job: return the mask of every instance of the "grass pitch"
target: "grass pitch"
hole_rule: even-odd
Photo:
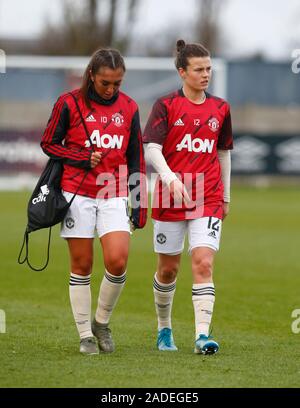
[[[191,295],[192,282],[188,254],[183,256],[173,308],[173,332],[179,351],[174,353],[161,353],[156,350],[156,322],[153,302],[152,283],[156,262],[152,249],[152,224],[150,219],[145,230],[133,234],[126,285],[112,318],[111,325],[117,351],[111,355],[83,356],[79,354],[79,342],[71,312],[68,295],[68,257],[66,243],[60,239],[57,226],[53,232],[50,263],[45,272],[37,273],[18,265],[16,261],[26,221],[26,206],[30,193],[0,193],[1,233],[0,308],[6,312],[6,333],[0,333],[0,387],[196,387],[300,387],[300,334],[293,334],[291,329],[293,309],[300,309],[300,269],[299,265],[300,195],[296,188],[275,188],[265,189],[233,188],[231,212],[224,225],[220,251],[217,256],[215,268],[216,301],[213,322],[213,333],[220,346],[220,351],[214,356],[193,355],[194,323]],[[95,241],[95,262],[92,280],[93,310],[95,310],[99,286],[103,273],[99,243]],[[46,234],[38,232],[31,236],[32,261],[37,264],[42,261],[46,251]]]

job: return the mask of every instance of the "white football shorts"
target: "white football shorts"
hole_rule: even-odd
[[[190,255],[193,249],[199,247],[208,247],[218,252],[219,248],[222,225],[222,220],[214,217],[204,217],[198,219],[182,221],[168,222],[153,220],[154,224],[154,251],[157,253],[173,255],[177,255],[183,252],[186,232],[188,236],[189,246],[188,251]]]
[[[61,225],[61,237],[66,238],[95,238],[95,230],[100,238],[101,237],[109,232],[124,231],[130,233],[130,224],[128,210],[128,197],[117,197],[106,199],[91,198],[79,195],[77,195],[74,199]],[[74,194],[63,191],[63,194],[68,201],[70,201]]]

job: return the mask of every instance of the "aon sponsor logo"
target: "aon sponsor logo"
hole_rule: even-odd
[[[176,149],[177,151],[181,151],[182,149],[186,149],[191,152],[197,152],[195,153],[201,152],[206,153],[204,152],[211,153],[212,153],[213,148],[215,140],[205,139],[203,140],[199,138],[192,139],[191,134],[186,134],[182,140],[178,145],[177,143]]]
[[[100,134],[99,130],[94,130],[90,137],[91,140],[93,144],[94,144],[98,147],[107,148],[112,148],[121,149],[124,137],[123,135],[112,135],[106,134],[100,135]],[[86,140],[85,145],[86,147],[90,147],[90,141]]]

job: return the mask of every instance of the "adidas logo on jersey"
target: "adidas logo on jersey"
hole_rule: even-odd
[[[87,119],[86,117],[86,122],[96,122],[96,120],[92,114],[89,116],[88,117]]]
[[[216,235],[215,231],[213,231],[209,233],[208,236],[212,237],[216,239],[217,238]]]
[[[185,125],[181,118],[179,118],[174,124],[174,126],[184,126]]]

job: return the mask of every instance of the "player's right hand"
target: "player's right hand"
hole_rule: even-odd
[[[223,207],[223,221],[229,213],[229,205],[231,205],[227,202],[224,202]]]
[[[191,201],[191,200],[185,187],[183,183],[178,179],[176,179],[171,182],[169,187],[171,195],[173,196],[174,201],[176,204],[180,204],[184,203],[187,206]]]
[[[97,166],[100,162],[101,161],[102,153],[100,152],[93,152],[90,159],[90,164],[91,168],[93,168]]]

